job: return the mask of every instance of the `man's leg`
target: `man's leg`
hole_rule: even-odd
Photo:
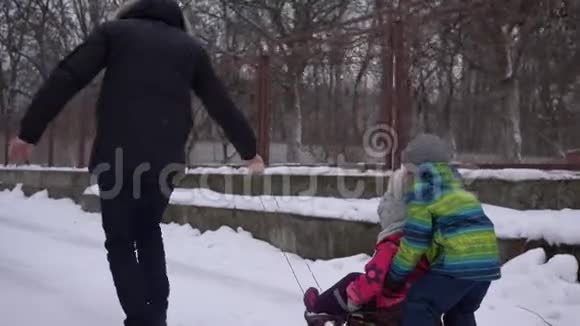
[[[145,292],[145,283],[142,272],[137,262],[134,243],[135,235],[133,228],[133,218],[137,207],[132,199],[129,185],[123,185],[120,193],[112,198],[101,199],[102,222],[106,238],[105,245],[110,268],[120,303],[127,317],[124,325],[144,325],[149,318],[147,302]],[[112,183],[103,177],[99,182],[101,189],[110,189]]]
[[[442,315],[456,305],[474,286],[476,282],[472,281],[456,279],[429,272],[418,281],[411,289],[403,306],[403,313],[401,326],[430,326],[437,325],[440,320]]]
[[[147,299],[157,317],[159,325],[165,325],[168,305],[169,285],[166,268],[166,261],[161,229],[160,224],[164,212],[170,199],[161,191],[159,182],[150,176],[146,176],[143,182],[141,198],[139,201],[139,215],[136,221],[136,244],[138,255],[138,261],[148,286],[147,289]]]
[[[446,313],[444,318],[445,326],[476,326],[475,311],[478,310],[490,286],[490,282],[479,282],[454,306],[448,311]]]

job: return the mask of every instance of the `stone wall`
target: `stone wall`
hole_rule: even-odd
[[[0,190],[5,189],[11,189],[18,184],[22,185],[23,192],[28,195],[32,194],[39,191],[47,190],[50,197],[55,198],[70,198],[76,202],[79,203],[85,190],[90,184],[90,177],[87,172],[63,170],[48,171],[33,170],[29,171],[16,169],[15,170],[5,169],[0,169]]]
[[[285,251],[295,253],[303,257],[314,259],[326,259],[349,256],[362,253],[371,254],[380,228],[378,224],[348,221],[336,219],[308,217],[294,214],[218,208],[192,206],[170,205],[165,213],[164,222],[169,223],[188,224],[201,231],[216,230],[223,226],[227,226],[236,229],[240,227],[249,232],[256,238],[267,242]],[[88,195],[83,197],[81,204],[85,211],[99,212],[99,205],[97,196]]]
[[[478,179],[467,182],[467,189],[477,194],[482,202],[499,206],[522,210],[537,209],[553,209],[558,210],[566,208],[576,209],[580,209],[580,180],[576,179],[566,180],[533,180],[511,181],[496,179]]]

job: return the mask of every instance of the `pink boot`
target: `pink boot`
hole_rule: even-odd
[[[304,294],[303,301],[307,311],[310,312],[315,312],[315,307],[319,296],[319,292],[316,288],[312,287],[309,287]]]

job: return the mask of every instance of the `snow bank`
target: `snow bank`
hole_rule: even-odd
[[[481,309],[477,315],[480,323],[484,324],[488,322],[492,325],[496,322],[508,325],[507,321],[511,320],[513,325],[546,325],[541,321],[541,317],[553,325],[577,325],[580,317],[580,286],[577,282],[578,263],[574,257],[567,255],[558,255],[547,261],[545,253],[542,249],[535,249],[520,256],[505,264],[502,269],[502,279],[494,284],[490,289]],[[515,314],[502,314],[501,311],[505,311],[507,305]]]
[[[552,244],[580,244],[580,210],[565,209],[560,211],[552,210],[526,210],[524,211],[511,209],[490,205],[484,205],[484,209],[487,215],[491,218],[495,225],[498,236],[502,238],[523,238],[532,240],[543,239]]]
[[[98,214],[84,213],[69,200],[50,200],[44,192],[27,199],[20,190],[0,192],[0,303],[3,325],[120,325],[124,317],[116,299],[103,245],[104,238]],[[266,243],[255,239],[247,232],[225,228],[203,234],[187,226],[163,225],[171,289],[169,316],[169,324],[177,326],[198,325],[267,325],[290,326],[303,325],[301,292],[282,252]],[[580,285],[575,283],[578,266],[572,256],[557,256],[548,261],[543,251],[539,249],[527,253],[506,264],[503,269],[503,278],[493,284],[477,316],[479,326],[544,326],[543,321],[533,313],[539,314],[554,326],[576,326],[580,317]],[[327,288],[347,273],[361,270],[370,257],[363,255],[328,261],[308,261],[290,253],[288,257],[303,287],[316,286],[307,265],[308,263],[323,288]],[[30,313],[30,306],[34,306],[34,313]]]

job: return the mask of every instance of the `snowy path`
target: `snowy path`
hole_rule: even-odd
[[[49,200],[42,192],[27,200],[19,191],[0,191],[0,313],[3,325],[84,325],[88,326],[121,325],[122,315],[113,288],[102,243],[104,239],[98,215],[84,213],[69,200]],[[164,230],[172,290],[169,315],[170,326],[211,325],[303,325],[300,292],[281,252],[268,244],[254,239],[246,232],[237,232],[226,228],[202,234],[188,227],[166,225]],[[539,318],[516,306],[521,306],[537,312],[554,325],[569,326],[577,325],[580,318],[580,286],[576,282],[577,262],[570,256],[558,256],[546,263],[542,250],[530,252],[505,266],[503,280],[495,283],[478,315],[481,326],[515,325],[536,326],[544,325]],[[368,257],[360,255],[339,260],[308,262],[324,288],[346,273],[360,270]],[[312,286],[313,282],[304,260],[294,255],[288,255],[305,286]]]

